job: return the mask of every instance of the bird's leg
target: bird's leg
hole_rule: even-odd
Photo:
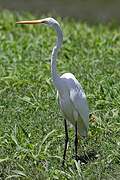
[[[75,156],[76,162],[78,160],[77,151],[78,138],[77,137],[77,121],[75,121]]]
[[[67,147],[68,140],[68,136],[67,125],[66,119],[64,119],[65,129],[65,147],[63,157],[62,167],[64,167],[65,159]]]

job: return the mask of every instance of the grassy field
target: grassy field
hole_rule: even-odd
[[[70,19],[66,19],[56,18],[60,23],[63,30],[64,40],[60,51],[58,55],[57,64],[58,70],[60,74],[67,72],[72,72],[82,85],[88,99],[90,112],[94,115],[95,122],[90,121],[89,136],[83,140],[79,139],[78,155],[80,160],[77,163],[74,159],[74,127],[71,131],[69,127],[69,142],[66,159],[65,167],[63,170],[61,167],[62,158],[64,149],[64,138],[65,138],[63,118],[56,101],[56,93],[53,86],[51,76],[51,68],[50,59],[52,48],[55,44],[56,40],[56,33],[52,28],[43,26],[34,25],[16,25],[15,21],[37,19],[28,13],[23,17],[11,13],[7,11],[0,12],[0,179],[8,179],[53,180],[119,180],[120,178],[120,27],[109,25],[99,25],[90,26],[84,23],[76,22]]]

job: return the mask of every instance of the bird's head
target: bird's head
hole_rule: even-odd
[[[25,21],[20,21],[15,23],[18,24],[41,24],[49,26],[53,26],[53,27],[57,25],[59,25],[59,24],[54,18],[48,17],[50,18],[47,18],[39,20]]]

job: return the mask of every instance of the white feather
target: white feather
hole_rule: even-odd
[[[60,87],[57,91],[58,103],[59,101],[60,108],[63,113],[64,117],[65,118],[70,121],[73,125],[75,125],[75,121],[77,121],[78,127],[78,131],[80,136],[87,136],[88,129],[89,125],[89,120],[88,103],[85,94],[82,87],[81,86],[77,80],[74,76],[73,74],[69,73],[64,73],[60,78]]]

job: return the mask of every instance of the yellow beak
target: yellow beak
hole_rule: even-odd
[[[28,21],[21,21],[15,23],[17,24],[36,24],[45,23],[47,21],[44,19],[40,20],[36,20]]]

